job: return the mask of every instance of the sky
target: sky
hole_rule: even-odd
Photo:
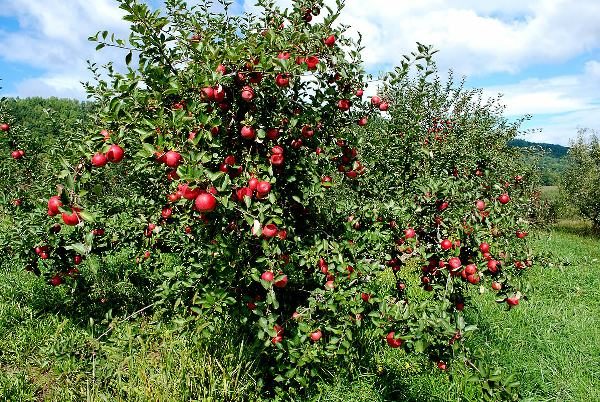
[[[348,0],[339,20],[363,34],[365,68],[373,74],[391,69],[400,62],[402,55],[415,50],[416,41],[438,48],[437,63],[442,72],[452,69],[457,77],[467,76],[467,87],[482,88],[490,98],[502,93],[507,115],[512,120],[529,113],[533,118],[523,127],[533,130],[523,137],[529,140],[567,145],[580,128],[600,129],[600,0]],[[53,96],[86,99],[81,82],[90,80],[86,59],[101,64],[112,59],[122,59],[123,55],[114,50],[95,51],[95,45],[86,39],[100,30],[108,30],[126,38],[128,29],[114,0],[0,0],[0,94],[6,96]],[[235,0],[232,11],[254,11],[254,0]],[[275,0],[284,7],[292,0]],[[156,7],[161,0],[148,0]]]

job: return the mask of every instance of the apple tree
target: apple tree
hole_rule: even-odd
[[[311,385],[311,379],[338,367],[356,364],[363,355],[363,345],[374,340],[390,347],[428,353],[439,362],[460,347],[462,334],[471,331],[457,315],[463,283],[477,283],[489,260],[497,262],[495,272],[508,304],[518,304],[519,293],[509,294],[509,274],[516,270],[516,262],[527,265],[526,253],[507,250],[517,232],[526,234],[526,223],[514,219],[526,205],[524,177],[518,178],[475,144],[488,144],[478,136],[490,130],[498,137],[496,150],[502,150],[510,129],[499,126],[495,110],[470,103],[470,96],[457,103],[450,118],[442,104],[431,109],[422,102],[444,100],[436,86],[404,86],[405,81],[392,79],[382,94],[366,99],[364,91],[368,79],[361,67],[360,46],[336,21],[340,10],[327,8],[323,1],[297,1],[284,10],[268,0],[259,1],[260,15],[231,16],[224,1],[218,11],[207,1],[188,8],[182,0],[166,0],[164,13],[132,0],[118,0],[132,31],[126,41],[105,31],[91,38],[98,46],[123,49],[125,61],[90,67],[96,80],[85,87],[97,107],[95,124],[77,144],[78,153],[65,163],[47,203],[46,227],[60,227],[52,241],[53,252],[37,261],[37,268],[59,285],[66,282],[80,293],[105,291],[102,301],[112,303],[109,283],[99,288],[87,265],[73,266],[86,259],[100,266],[117,254],[127,256],[136,265],[124,273],[166,312],[206,322],[209,330],[217,317],[229,317],[260,348],[267,390],[294,394]],[[434,290],[438,298],[426,303],[410,303],[399,271],[409,261],[426,262],[422,281],[425,290]]]

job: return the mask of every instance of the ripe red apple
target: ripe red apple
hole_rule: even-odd
[[[107,156],[102,153],[97,153],[92,156],[91,161],[91,162],[94,167],[102,167],[106,165],[108,161]]]
[[[321,180],[321,184],[324,185],[327,183],[332,183],[332,178],[329,176],[323,176]]]
[[[323,274],[327,274],[328,272],[328,265],[326,261],[321,257],[322,258],[319,258],[318,264],[320,269]]]
[[[465,267],[465,273],[468,275],[474,275],[477,271],[477,266],[474,264],[470,264]]]
[[[288,60],[290,57],[291,56],[289,52],[280,52],[277,57],[282,60]]]
[[[271,185],[269,182],[265,181],[260,181],[257,183],[256,190],[258,199],[259,198],[265,198],[270,193],[271,189]]]
[[[327,46],[332,47],[335,43],[336,39],[335,35],[331,35],[324,39],[324,44]]]
[[[358,97],[362,97],[364,93],[364,90],[362,89],[358,89],[357,91],[356,89],[355,95]]]
[[[24,151],[22,150],[16,150],[11,152],[11,157],[16,160],[17,160],[23,157],[24,155]]]
[[[262,228],[262,235],[267,238],[271,238],[276,236],[278,232],[277,226],[276,225],[271,223],[266,225]]]
[[[205,100],[209,101],[213,101],[214,99],[214,89],[211,87],[204,87],[201,91],[201,97]]]
[[[326,280],[325,287],[326,289],[331,290],[335,288],[335,285],[333,280],[328,280],[327,282]]]
[[[8,132],[10,128],[9,124],[5,123],[1,123],[3,124],[0,124],[0,131],[7,132]]]
[[[498,272],[498,261],[492,259],[487,262],[487,267],[490,273],[494,274]]]
[[[277,86],[282,87],[288,87],[290,79],[289,80],[289,75],[285,74],[278,74],[275,79],[275,82]]]
[[[319,61],[318,57],[314,56],[310,56],[305,59],[305,62],[309,70],[315,70],[319,62]]]
[[[498,291],[502,289],[502,284],[498,282],[493,282],[491,287],[492,287],[493,290]]]
[[[280,132],[279,128],[269,128],[266,132],[266,137],[271,140],[276,140],[279,136]]]
[[[109,149],[106,154],[106,157],[110,163],[118,163],[122,160],[124,156],[124,152],[123,148],[118,145],[114,144],[109,147]]]
[[[507,297],[506,299],[506,303],[510,306],[515,306],[519,304],[519,298],[515,296],[511,297]]]
[[[489,253],[490,247],[488,243],[482,242],[479,246],[480,251],[485,254],[485,253]]]
[[[387,334],[386,339],[387,344],[392,348],[397,348],[401,346],[402,344],[402,340],[400,339],[396,339],[395,337],[395,333],[396,332],[392,331]]]
[[[485,202],[481,200],[477,200],[476,203],[476,207],[479,211],[483,211],[484,210],[486,206]]]
[[[448,260],[448,264],[452,270],[455,270],[461,267],[462,265],[460,258],[456,257],[453,257]]]
[[[163,155],[163,160],[166,165],[172,168],[176,168],[181,164],[182,160],[181,156],[178,152],[171,150],[170,150]]]
[[[252,190],[249,188],[251,187],[241,187],[243,188],[238,188],[235,192],[236,198],[237,196],[238,201],[244,201],[244,197],[252,198]]]
[[[253,100],[255,96],[255,94],[253,88],[249,86],[245,86],[242,88],[241,95],[242,99],[247,102],[249,102]]]
[[[228,104],[224,104],[225,99],[226,95],[225,89],[222,85],[218,84],[220,85],[215,86],[213,90],[214,101],[218,103],[220,108],[223,109],[227,110],[228,108]]]
[[[240,133],[243,139],[252,140],[256,137],[256,132],[254,128],[255,127],[245,125],[241,127]]]
[[[274,287],[275,286],[279,288],[283,288],[287,285],[288,281],[288,277],[287,275],[283,275],[282,279],[279,280],[274,283]]]
[[[220,73],[224,75],[227,71],[226,67],[222,64],[219,64],[215,70],[215,71]]]
[[[322,337],[322,333],[320,330],[316,330],[310,334],[310,339],[314,342],[315,342],[319,341]]]
[[[361,293],[361,298],[364,302],[368,302],[370,300],[371,296],[370,294],[366,293],[362,292],[364,293]]]
[[[82,261],[82,256],[80,255],[75,255],[74,258],[74,263],[75,265],[79,265]]]
[[[309,125],[304,125],[302,128],[301,132],[304,137],[307,138],[311,138],[314,134],[314,129]]]
[[[508,194],[506,192],[498,197],[498,201],[502,204],[507,204],[510,200],[510,198]]]
[[[60,212],[59,209],[63,204],[59,196],[52,196],[48,201],[48,215],[50,216],[54,216],[58,214]]]
[[[447,365],[446,363],[442,361],[438,361],[437,365],[438,369],[443,370],[441,371],[446,371],[447,369]]]
[[[342,100],[338,100],[337,105],[338,109],[345,111],[349,110],[351,105],[350,101],[347,99],[340,99]]]
[[[202,213],[206,213],[211,212],[215,210],[217,206],[217,201],[213,194],[206,192],[202,192],[195,198],[195,206],[196,210]]]
[[[248,183],[248,187],[251,191],[255,191],[257,188],[259,181],[256,177],[251,177]]]
[[[58,275],[54,275],[50,280],[49,283],[53,286],[55,287],[61,285],[63,281],[62,282],[62,278]]]
[[[284,156],[280,154],[274,154],[269,157],[269,162],[274,166],[280,166],[284,164],[284,160],[285,160]]]
[[[389,107],[389,104],[386,102],[381,102],[379,105],[379,110],[382,111],[387,111]]]
[[[516,236],[520,239],[526,238],[525,237],[529,234],[526,232],[521,230],[517,230],[516,232]]]
[[[273,272],[269,271],[262,272],[261,279],[267,282],[272,282],[274,278],[274,276]]]
[[[168,219],[172,214],[172,209],[169,207],[164,207],[161,212],[161,216],[165,219]]]
[[[452,243],[450,240],[446,239],[444,239],[440,244],[441,248],[446,251],[452,248]]]
[[[404,230],[404,234],[406,239],[413,238],[416,236],[415,230],[412,228],[408,228]]]
[[[375,106],[379,106],[381,102],[381,98],[378,96],[373,96],[371,99],[371,104]]]
[[[65,224],[70,226],[74,226],[78,224],[80,220],[79,213],[78,215],[79,210],[76,208],[71,207],[71,214],[69,214],[65,212],[62,213],[62,219]]]
[[[368,123],[368,119],[367,117],[363,117],[358,120],[357,124],[362,127],[363,126],[364,126]]]

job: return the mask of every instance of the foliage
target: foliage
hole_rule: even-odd
[[[600,229],[600,140],[597,134],[591,130],[580,130],[578,137],[571,145],[567,158],[568,165],[563,177],[562,184],[562,190],[568,202],[577,208],[580,214],[585,218],[590,220],[596,230]]]
[[[28,261],[28,267],[55,286],[64,285],[73,311],[97,317],[110,305],[115,313],[151,306],[166,317],[203,326],[206,332],[217,332],[225,322],[236,324],[231,331],[261,352],[261,384],[267,396],[304,397],[318,379],[337,371],[357,372],[368,346],[374,343],[426,355],[444,372],[451,361],[471,361],[463,342],[477,329],[463,318],[470,284],[485,292],[494,281],[497,301],[514,307],[523,296],[522,271],[533,262],[527,239],[534,172],[525,168],[518,152],[507,145],[518,133],[518,125],[503,119],[501,104],[436,77],[430,48],[423,46],[386,78],[382,92],[366,101],[363,91],[368,80],[361,67],[360,44],[345,34],[346,27],[335,24],[343,3],[332,11],[321,1],[296,1],[291,9],[281,10],[270,1],[258,1],[264,12],[258,16],[234,16],[213,10],[208,1],[187,9],[183,0],[166,0],[164,13],[132,0],[118,1],[132,29],[127,41],[104,31],[92,37],[99,49],[109,46],[125,49],[125,68],[90,66],[97,82],[85,85],[95,105],[93,120],[77,122],[72,134],[61,138],[60,154],[39,143],[33,150],[51,166],[36,185],[42,191],[21,223],[25,235],[4,244],[9,254]],[[486,399],[513,398],[515,393],[508,380],[472,365],[487,390]],[[2,165],[11,175],[9,184],[23,179],[26,170],[43,171],[23,157]],[[35,143],[30,133],[10,125],[9,138]]]

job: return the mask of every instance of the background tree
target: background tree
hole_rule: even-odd
[[[572,142],[567,156],[567,167],[562,182],[563,197],[570,204],[575,206],[583,217],[590,220],[595,230],[600,229],[600,140],[597,133],[593,130],[587,129],[583,129],[578,132],[577,138]]]

